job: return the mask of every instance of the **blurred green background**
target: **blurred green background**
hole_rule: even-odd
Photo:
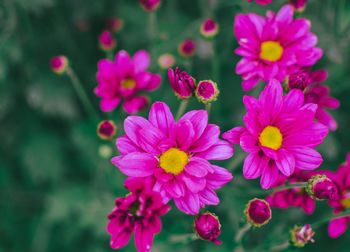
[[[238,58],[233,52],[237,45],[232,32],[233,17],[239,12],[253,11],[263,14],[267,9],[278,10],[287,0],[275,0],[273,5],[265,6],[249,4],[244,0],[162,0],[162,4],[157,13],[157,37],[151,41],[148,35],[149,14],[144,12],[136,0],[0,0],[0,251],[30,251],[35,252],[54,251],[84,251],[88,252],[109,251],[109,237],[105,231],[106,216],[112,208],[116,197],[122,196],[127,192],[123,187],[124,176],[106,159],[99,154],[102,146],[110,147],[116,155],[114,143],[100,140],[96,134],[96,125],[85,112],[67,76],[56,76],[49,68],[49,58],[59,54],[66,55],[96,107],[98,102],[92,91],[96,84],[97,61],[106,56],[98,48],[97,37],[104,28],[107,17],[116,16],[124,20],[124,29],[115,36],[118,42],[117,50],[124,49],[131,53],[143,48],[152,51],[152,71],[163,73],[162,87],[150,95],[152,100],[161,100],[167,102],[175,113],[180,101],[172,93],[164,71],[158,67],[156,59],[160,54],[170,52],[176,56],[177,64],[190,72],[197,80],[213,78],[211,44],[199,38],[200,21],[209,16],[216,18],[220,25],[220,34],[214,41],[216,56],[220,69],[217,79],[221,93],[211,112],[211,122],[219,124],[223,131],[240,124],[244,112],[240,79],[233,71]],[[350,2],[346,0],[310,0],[307,9],[302,15],[312,20],[312,30],[319,36],[319,46],[324,49],[324,57],[315,68],[324,68],[329,71],[328,85],[332,88],[332,95],[341,100],[341,108],[333,113],[340,124],[337,132],[330,133],[324,144],[319,148],[325,158],[324,169],[336,169],[350,149],[350,60]],[[244,222],[242,213],[245,204],[259,188],[258,181],[242,180],[241,167],[233,171],[236,179],[218,192],[222,201],[219,206],[210,209],[218,215],[222,223],[222,235],[223,245],[217,246],[205,241],[174,242],[177,236],[192,232],[192,217],[184,215],[175,208],[163,219],[163,232],[155,238],[153,251],[233,251],[237,248],[233,238]],[[314,216],[307,216],[298,209],[273,210],[273,218],[269,225],[258,230],[251,230],[243,240],[246,251],[269,251],[269,248],[288,239],[288,229],[295,224],[311,223],[332,213],[324,202],[319,202]],[[304,251],[349,251],[350,241],[350,229],[340,238],[335,240],[328,238],[326,225],[316,230],[315,243],[304,247]],[[190,63],[181,59],[177,53],[177,44],[187,37],[195,39],[197,44],[197,53]],[[122,134],[121,121],[127,115],[119,109],[111,114],[101,116],[118,121],[118,134]],[[132,240],[123,251],[135,251]],[[193,100],[189,108],[203,107]],[[219,163],[226,166],[229,161]]]

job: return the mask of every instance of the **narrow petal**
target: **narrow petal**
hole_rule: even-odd
[[[204,207],[206,205],[217,205],[221,202],[220,201],[215,191],[208,189],[204,189],[206,190],[202,190],[199,194],[199,198],[201,207]]]
[[[129,241],[132,233],[130,232],[124,231],[113,235],[110,241],[110,245],[112,249],[119,249],[124,247]]]
[[[267,165],[262,173],[261,180],[260,178],[260,183],[263,189],[268,189],[275,183],[278,178],[278,170],[274,163],[273,162],[269,162],[269,164]]]
[[[291,153],[284,149],[279,149],[277,154],[278,156],[277,160],[275,160],[277,168],[287,177],[294,173],[295,167],[295,159],[292,153]]]
[[[135,97],[134,97],[125,101],[124,100],[123,107],[124,111],[129,114],[134,114],[144,109],[148,106],[149,102],[149,100],[147,96],[137,96]]]
[[[330,237],[333,238],[337,238],[345,232],[348,226],[348,222],[349,222],[347,218],[345,217],[341,218],[339,218],[331,220],[328,227],[328,232]]]
[[[222,137],[227,140],[234,144],[240,144],[240,139],[241,135],[247,130],[243,127],[235,127],[228,131],[224,133],[223,133]]]
[[[157,167],[158,163],[158,161],[153,155],[145,153],[140,153],[134,152],[129,154],[112,158],[112,163],[119,168],[120,171],[124,174],[128,176],[137,177],[146,177],[152,175]]]
[[[315,150],[311,148],[307,147],[303,146],[305,147],[297,147],[289,148],[289,151],[294,155],[296,168],[303,170],[313,170],[319,167],[323,161],[323,159],[321,155]]]
[[[245,178],[250,179],[255,179],[261,176],[262,172],[265,170],[269,160],[270,159],[265,156],[262,156],[258,154],[252,153],[246,157],[246,158],[244,162],[243,169],[243,174]]]
[[[148,52],[144,50],[139,50],[134,54],[133,59],[135,70],[136,72],[140,72],[146,70],[150,64],[151,58],[150,60],[150,56]]]
[[[191,157],[190,161],[189,162],[185,167],[185,171],[189,174],[193,176],[199,177],[203,177],[207,175],[208,173],[208,171],[212,170],[210,163],[206,160],[201,158],[195,157]]]
[[[206,179],[204,178],[195,177],[193,176],[184,174],[182,178],[186,185],[189,191],[194,192],[192,193],[197,193],[201,191],[205,188],[206,184]]]
[[[146,252],[150,251],[152,246],[154,234],[148,227],[143,227],[141,224],[137,223],[135,227],[135,231],[134,235],[135,239],[135,245],[137,249],[137,251],[141,252]]]
[[[164,184],[164,188],[171,197],[176,198],[184,197],[183,196],[185,192],[185,189],[182,181],[178,181],[175,177],[173,180],[168,182]]]
[[[297,89],[293,89],[284,97],[283,110],[285,112],[291,112],[296,110],[300,108],[304,103],[304,95],[302,91]]]
[[[102,99],[100,103],[100,107],[103,112],[110,112],[116,108],[117,108],[119,104],[121,99],[118,97],[111,99]]]
[[[174,129],[176,137],[176,141],[179,148],[183,151],[187,151],[192,143],[195,133],[192,124],[189,120],[183,120],[176,123]]]
[[[118,138],[117,137],[116,144],[117,148],[120,153],[124,155],[133,152],[141,152],[141,149],[136,145],[125,135]]]
[[[184,115],[183,115],[179,121],[188,120],[192,123],[195,134],[193,141],[195,141],[200,138],[204,131],[207,126],[208,122],[208,116],[207,111],[203,110],[194,110],[189,112],[188,112]]]
[[[149,120],[154,126],[162,131],[166,135],[168,135],[169,131],[172,127],[174,123],[174,118],[169,108],[165,103],[161,102],[155,102],[152,106],[149,113]]]
[[[220,128],[216,125],[212,124],[208,124],[206,128],[203,133],[198,140],[191,145],[191,152],[197,153],[195,152],[201,152],[208,149],[211,146],[217,142],[220,134]]]
[[[222,140],[219,140],[217,144],[212,145],[210,148],[203,152],[198,153],[197,152],[196,157],[200,157],[204,159],[211,160],[224,160],[228,159],[233,156],[234,150],[234,149],[231,145],[231,144],[226,141]]]
[[[207,187],[215,190],[220,188],[222,187],[233,179],[233,177],[231,173],[227,169],[214,165],[212,165],[214,171],[213,173],[209,173],[206,177],[207,183]]]

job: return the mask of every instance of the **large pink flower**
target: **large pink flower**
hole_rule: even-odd
[[[282,87],[278,81],[273,79],[268,84],[260,95],[258,99],[250,96],[244,96],[243,101],[248,113],[243,118],[245,127],[236,127],[223,134],[223,138],[228,140],[235,144],[239,144],[245,152],[249,153],[244,162],[243,171],[243,175],[248,179],[255,179],[261,176],[260,181],[262,188],[266,189],[272,186],[278,178],[280,172],[287,177],[294,173],[295,169],[308,170],[313,170],[320,166],[323,160],[321,156],[314,148],[321,143],[328,132],[327,127],[320,123],[314,122],[315,114],[317,110],[317,105],[312,103],[304,104],[304,96],[302,91],[296,89],[292,90],[284,97]]]
[[[170,207],[162,202],[162,197],[158,192],[154,192],[152,189],[154,182],[151,178],[147,179],[141,178],[130,178],[125,181],[125,187],[131,192],[125,197],[116,199],[114,208],[108,216],[109,221],[107,225],[107,231],[111,236],[110,244],[112,249],[119,249],[125,246],[129,241],[131,235],[134,231],[135,243],[138,252],[146,252],[151,250],[154,235],[161,231],[161,223],[160,216],[166,214],[170,209]]]
[[[301,207],[306,214],[312,214],[315,209],[315,201],[308,194],[305,189],[301,187],[302,188],[296,188],[279,191],[269,195],[266,199],[269,203],[271,207],[279,208],[283,209],[291,207]],[[276,183],[273,187],[278,186],[283,186],[288,180],[288,184],[291,184],[299,182],[307,182],[310,177],[315,174],[312,172],[306,172],[297,170],[288,178],[282,175],[280,175]]]
[[[233,149],[229,143],[219,139],[220,131],[219,126],[212,124],[208,124],[208,116],[205,110],[194,110],[184,114],[176,123],[168,106],[161,102],[157,102],[152,105],[148,119],[137,116],[129,116],[124,123],[125,135],[117,138],[117,147],[121,155],[113,158],[112,163],[118,167],[123,174],[132,177],[154,177],[156,181],[154,190],[160,192],[166,202],[172,198],[180,210],[188,214],[197,214],[200,208],[206,205],[216,205],[220,202],[215,191],[231,180],[233,176],[227,170],[211,163],[207,160],[224,160],[230,158],[233,154]]]
[[[234,26],[234,33],[240,46],[234,51],[239,55],[243,57],[238,63],[236,67],[236,73],[243,76],[243,89],[247,91],[256,86],[259,80],[268,81],[273,78],[283,81],[288,74],[295,71],[301,67],[310,66],[314,64],[322,57],[322,49],[316,48],[317,38],[310,30],[311,23],[307,20],[303,18],[293,19],[294,12],[292,5],[286,5],[276,14],[270,11],[265,18],[254,13],[244,14],[240,14],[235,17]]]
[[[327,110],[329,109],[333,110],[339,108],[340,104],[339,100],[335,98],[330,96],[330,88],[322,83],[327,79],[328,75],[327,71],[323,70],[319,70],[313,71],[303,69],[292,74],[288,78],[288,86],[292,89],[297,88],[304,91],[305,97],[305,103],[314,103],[318,105],[318,108],[316,114],[316,119],[320,122],[327,126],[332,131],[336,130],[338,126],[336,121],[333,117]]]
[[[151,73],[146,71],[150,63],[150,57],[147,51],[141,50],[135,53],[132,59],[127,52],[122,50],[117,53],[114,61],[107,59],[100,60],[98,63],[98,68],[97,77],[98,85],[95,89],[95,94],[101,98],[100,107],[102,111],[109,112],[117,108],[121,101],[123,100],[123,109],[130,114],[136,113],[140,110],[146,108],[149,102],[148,96],[140,95],[141,92],[148,92],[157,88],[161,81],[160,75]]]
[[[339,169],[335,172],[328,172],[327,175],[335,183],[338,188],[339,195],[337,199],[331,200],[330,199],[329,203],[334,209],[334,214],[338,214],[346,210],[350,209],[350,151],[347,155],[347,159],[344,164],[340,165]],[[335,238],[339,237],[341,235],[345,232],[347,228],[350,223],[350,216],[346,216],[348,217],[343,217],[334,219],[330,221],[328,228],[328,232],[330,237]]]

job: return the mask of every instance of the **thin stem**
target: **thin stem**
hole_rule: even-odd
[[[218,82],[220,77],[219,78],[220,61],[218,59],[216,52],[215,43],[213,39],[210,43],[212,48],[212,72],[213,80],[216,82]]]
[[[189,99],[185,99],[181,101],[180,105],[176,114],[176,120],[178,120],[184,113],[185,112],[189,102]]]
[[[274,252],[281,251],[286,249],[290,246],[290,242],[288,240],[284,242],[273,246],[269,249],[269,251]]]
[[[307,186],[307,182],[296,182],[298,183],[293,183],[277,187],[276,187],[272,189],[271,188],[272,192],[284,191],[282,190],[292,189],[296,188],[305,187]]]
[[[342,217],[346,217],[350,216],[350,210],[347,210],[341,213],[336,215],[332,215],[325,218],[310,225],[314,228],[317,228],[321,226],[323,224],[328,222],[333,219],[341,218]]]
[[[87,113],[92,117],[96,119],[98,118],[98,115],[95,109],[85,91],[80,81],[75,73],[72,68],[68,67],[67,72],[67,74],[71,81],[74,89],[78,96]]]
[[[148,22],[149,22],[148,26],[149,30],[148,29],[150,44],[152,46],[156,38],[157,30],[157,21],[156,12],[152,12],[150,13],[149,14],[149,18]]]
[[[184,234],[174,235],[170,236],[169,241],[172,243],[185,243],[196,240],[198,239],[197,235],[193,233],[188,233],[190,234]]]
[[[236,234],[234,239],[236,243],[241,243],[244,236],[251,228],[251,225],[248,223],[246,223],[241,229],[240,228]]]
[[[207,112],[208,116],[209,119],[211,108],[211,103],[207,103],[209,104],[205,104],[205,108]]]

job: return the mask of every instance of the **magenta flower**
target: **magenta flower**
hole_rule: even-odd
[[[186,58],[191,57],[193,56],[196,50],[196,45],[194,40],[190,39],[185,39],[184,41],[180,43],[178,47],[178,51],[180,55]]]
[[[239,46],[234,52],[243,57],[238,63],[236,67],[236,73],[242,76],[243,80],[242,85],[246,92],[256,86],[259,80],[268,81],[273,78],[282,82],[287,75],[302,67],[311,66],[317,62],[322,57],[322,49],[316,48],[317,38],[310,30],[311,22],[303,18],[293,19],[294,12],[292,5],[286,5],[276,14],[270,11],[268,12],[266,17],[259,16],[254,13],[244,14],[240,14],[235,17],[234,26],[234,33],[237,39]]]
[[[100,138],[105,140],[109,140],[113,138],[113,137],[116,133],[117,128],[114,122],[110,120],[104,120],[100,122],[97,127],[97,133]]]
[[[306,190],[312,199],[313,198],[319,200],[336,200],[338,197],[338,190],[336,186],[333,181],[324,174],[316,174],[309,179],[307,185]]]
[[[254,1],[258,4],[264,5],[269,4],[273,1],[271,0],[256,0]],[[255,0],[248,0],[248,2],[252,2]]]
[[[315,202],[309,195],[303,187],[296,187],[296,188],[279,191],[272,194],[267,197],[265,201],[269,202],[271,207],[276,208],[286,209],[290,207],[294,207],[301,208],[305,213],[310,215],[314,212],[315,208]],[[293,175],[288,178],[282,175],[280,175],[277,181],[272,187],[283,186],[288,180],[288,184],[292,184],[300,182],[307,182],[314,173],[296,170]]]
[[[135,244],[138,252],[145,252],[151,250],[154,235],[161,231],[161,222],[160,217],[165,214],[170,210],[170,207],[162,202],[162,197],[158,192],[154,192],[152,189],[154,182],[152,179],[136,178],[130,178],[125,181],[125,186],[130,192],[126,197],[116,199],[114,208],[108,216],[109,221],[107,225],[107,231],[111,236],[110,245],[112,249],[119,249],[125,246],[129,242],[131,234],[134,233]]]
[[[219,245],[222,243],[218,238],[218,237],[221,233],[221,226],[220,222],[218,218],[215,214],[209,212],[205,212],[207,213],[201,214],[197,217],[196,218],[194,222],[194,228],[196,232],[201,239],[213,242],[215,244]]]
[[[334,209],[334,214],[338,214],[346,210],[350,209],[350,151],[347,155],[347,159],[345,163],[341,165],[336,172],[327,172],[326,175],[336,184],[339,194],[335,199],[329,201],[329,205]],[[343,217],[334,219],[330,221],[328,228],[328,233],[331,238],[336,238],[343,234],[346,230],[350,222],[350,216],[346,216],[348,217]]]
[[[195,91],[195,94],[199,102],[206,104],[216,101],[218,96],[220,92],[217,86],[217,83],[214,82],[210,80],[203,80],[198,83],[198,84]]]
[[[176,123],[168,106],[161,102],[157,102],[152,105],[148,119],[136,116],[129,116],[124,123],[124,128],[126,135],[117,138],[117,147],[121,155],[113,158],[112,163],[119,168],[122,173],[130,177],[153,177],[157,180],[153,189],[161,193],[165,201],[172,199],[180,210],[188,214],[197,214],[201,208],[207,205],[217,205],[220,200],[214,192],[232,179],[232,174],[225,169],[207,162],[210,160],[224,160],[230,158],[233,154],[233,149],[229,143],[219,139],[220,130],[218,126],[208,123],[208,113],[203,110],[194,110],[184,114]]]
[[[211,38],[215,37],[218,33],[219,31],[219,27],[218,23],[214,20],[210,18],[208,18],[204,20],[200,27],[200,34],[205,38]]]
[[[95,89],[95,94],[101,98],[100,107],[103,112],[109,112],[117,108],[121,101],[123,100],[123,108],[127,113],[132,114],[137,113],[138,111],[147,107],[149,102],[148,96],[140,95],[141,92],[145,91],[149,92],[155,90],[160,85],[161,79],[160,75],[151,73],[146,71],[150,63],[150,55],[144,50],[137,51],[132,59],[127,52],[122,50],[117,53],[114,61],[107,59],[100,60],[98,63],[98,68],[97,77],[98,85]]]
[[[261,177],[260,181],[262,188],[267,189],[271,187],[276,181],[280,173],[288,177],[297,169],[306,170],[313,170],[320,166],[323,160],[321,156],[314,148],[321,143],[328,132],[327,127],[320,123],[314,122],[317,105],[310,103],[304,104],[304,96],[302,91],[296,89],[283,96],[283,92],[281,84],[275,80],[271,80],[267,85],[260,95],[258,99],[248,96],[244,96],[243,101],[247,110],[243,119],[245,127],[236,127],[223,134],[223,138],[235,144],[240,144],[241,148],[249,154],[244,161],[243,170],[244,177],[248,179],[254,179]]]
[[[336,130],[338,126],[336,121],[333,117],[327,110],[332,109],[333,110],[339,108],[340,104],[339,100],[335,98],[330,96],[330,91],[329,87],[322,84],[328,77],[327,71],[323,70],[311,71],[303,69],[294,73],[289,76],[288,81],[288,88],[292,89],[296,88],[304,91],[305,97],[305,103],[314,103],[318,105],[316,115],[316,119],[320,122],[328,127],[332,131]]]
[[[177,66],[174,70],[170,68],[168,70],[168,78],[172,88],[176,96],[181,99],[186,99],[192,97],[195,91],[196,87],[196,83],[194,78],[185,71],[181,71]]]
[[[251,200],[250,200],[247,205],[244,211],[244,213],[247,219],[248,223],[255,227],[260,227],[267,224],[270,220],[272,216],[272,212],[270,206],[268,202],[264,200],[256,198],[255,198]]]
[[[66,72],[68,68],[69,64],[69,62],[67,58],[64,56],[60,55],[58,56],[52,57],[50,60],[50,66],[52,71],[57,74],[62,74]]]
[[[160,0],[139,0],[140,3],[142,7],[145,11],[150,12],[155,11],[159,6],[161,2]]]
[[[104,51],[109,51],[113,50],[116,46],[116,41],[113,37],[111,33],[108,31],[103,31],[100,35],[98,39],[99,40],[99,44],[100,48]]]

